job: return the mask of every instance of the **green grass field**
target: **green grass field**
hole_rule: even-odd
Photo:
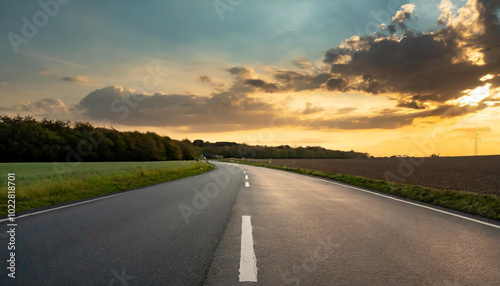
[[[211,170],[214,167],[203,162],[191,161],[162,161],[160,162],[100,162],[78,163],[0,163],[0,174],[2,182],[0,208],[0,217],[7,215],[7,177],[8,173],[15,173],[16,199],[16,213],[33,209],[122,191],[182,178]]]

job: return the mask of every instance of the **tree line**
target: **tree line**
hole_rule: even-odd
[[[267,159],[271,158],[278,159],[343,159],[368,158],[370,154],[357,152],[352,150],[348,151],[332,150],[317,146],[299,147],[292,148],[288,145],[276,146],[255,146],[244,144],[240,144],[232,142],[217,142],[215,143],[205,142],[201,140],[195,140],[192,144],[202,149],[202,153],[208,158],[213,158],[217,155],[223,156],[225,158],[246,158]]]
[[[48,119],[38,120],[30,116],[22,117],[18,114],[16,117],[0,116],[0,162],[55,162],[108,161],[152,161],[175,160],[190,160],[202,158],[202,155],[209,159],[221,156],[228,158],[288,158],[292,159],[311,158],[337,159],[342,158],[366,158],[368,154],[351,151],[347,152],[335,150],[330,150],[320,147],[303,147],[293,148],[286,146],[271,147],[267,146],[254,146],[229,142],[220,142],[212,143],[201,140],[196,140],[192,142],[187,139],[177,140],[151,132],[128,131],[124,132],[109,128],[95,127],[88,122],[74,122]]]
[[[93,161],[150,161],[173,160],[190,160],[199,158],[201,150],[188,141],[181,141],[173,140],[167,136],[163,136],[150,132],[145,133],[137,132],[121,132],[114,129],[93,127],[89,122],[74,122],[45,119],[39,121],[30,116],[22,117],[18,115],[17,117],[0,116],[0,162],[49,162],[58,161],[62,162]]]

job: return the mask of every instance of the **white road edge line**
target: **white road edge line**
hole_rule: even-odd
[[[106,199],[117,196],[122,195],[129,192],[123,192],[121,193],[107,196],[84,201],[70,204],[58,207],[40,211],[14,217],[17,219],[30,216],[48,212],[54,211],[56,210],[74,206],[104,199]],[[9,218],[5,218],[0,220],[0,223],[5,221],[9,221]],[[249,186],[248,182],[245,182],[245,187],[249,187]],[[239,168],[245,173],[246,173],[240,166]]]
[[[78,205],[92,202],[117,196],[122,195],[129,192],[125,192],[117,194],[116,194],[98,198],[93,199],[79,202],[66,205],[49,209],[35,212],[18,216],[15,217],[16,220],[20,218],[26,217],[39,214],[53,211]],[[8,218],[0,220],[0,222],[8,221],[10,219]]]
[[[245,175],[245,179],[248,180],[248,175]]]
[[[359,188],[345,184],[338,183],[331,181],[323,179],[317,178],[311,177],[313,176],[307,176],[313,179],[337,185],[342,186],[361,191],[367,193],[371,194],[376,195],[408,204],[423,208],[446,214],[467,220],[481,224],[493,227],[499,229],[500,229],[500,226],[479,220],[456,214],[434,208],[427,206],[411,202],[385,195],[377,193],[374,191],[369,191]]]
[[[241,251],[239,273],[239,282],[257,282],[257,272],[256,259],[254,251],[251,220],[251,216],[243,215],[242,218]]]
[[[407,201],[389,196],[377,193],[374,191],[370,191],[359,188],[344,184],[334,182],[322,179],[317,178],[313,178],[313,179],[329,183],[346,187],[367,193],[383,197],[401,202],[416,206],[427,209],[446,214],[464,219],[478,223],[493,227],[499,229],[500,229],[500,226],[471,218],[457,214],[452,213],[434,208],[419,204]]]

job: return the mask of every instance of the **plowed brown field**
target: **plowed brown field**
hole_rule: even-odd
[[[410,184],[448,190],[464,190],[472,192],[500,196],[500,155],[490,156],[452,157],[401,158],[346,159],[272,159],[272,164],[277,165],[317,170],[327,172],[350,175]],[[266,163],[270,160],[260,160],[255,159],[248,161]]]

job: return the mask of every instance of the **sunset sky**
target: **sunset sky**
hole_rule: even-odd
[[[475,130],[480,135],[479,155],[500,154],[500,0],[422,0],[414,1],[380,0],[337,1],[259,0],[83,1],[82,0],[0,1],[0,115],[31,115],[36,117],[89,122],[122,130],[151,131],[177,139],[228,141],[261,145],[320,146],[333,149],[367,152],[376,156],[396,155],[425,156],[438,153],[442,156],[473,155]]]

